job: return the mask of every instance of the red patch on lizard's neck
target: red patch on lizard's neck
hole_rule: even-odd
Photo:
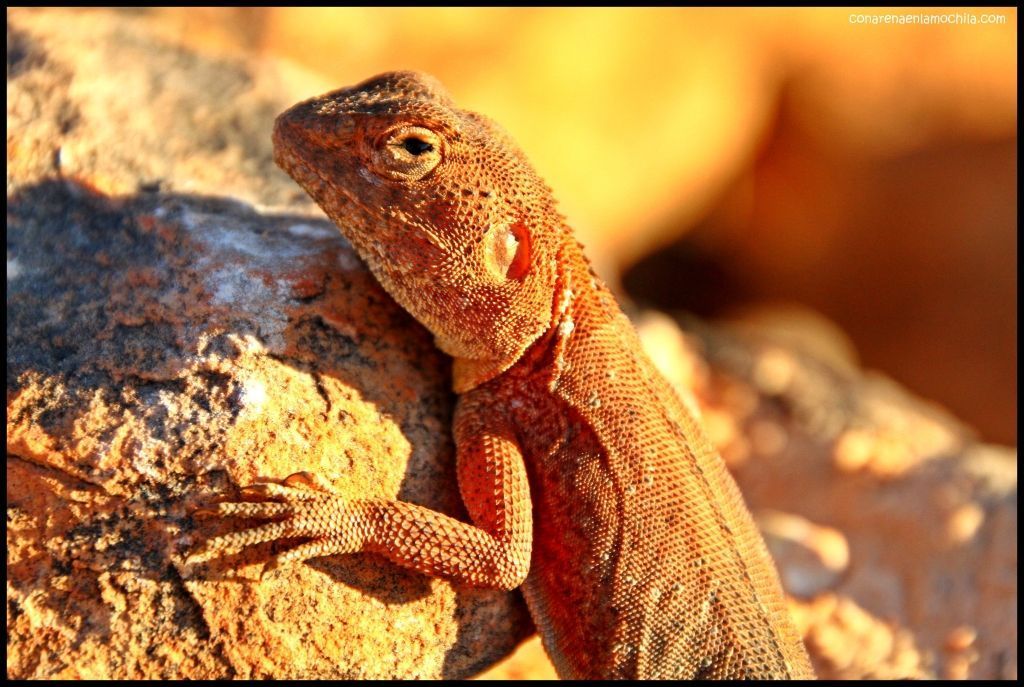
[[[510,279],[516,280],[520,280],[528,273],[530,265],[531,249],[531,238],[529,233],[525,226],[521,223],[516,223],[510,227],[509,231],[515,238],[517,242],[516,252],[509,265],[506,276]]]

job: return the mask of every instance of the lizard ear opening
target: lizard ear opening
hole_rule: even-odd
[[[491,232],[491,254],[493,258],[493,266],[495,270],[503,279],[520,280],[529,272],[531,250],[529,233],[521,223],[510,225],[501,225]]]

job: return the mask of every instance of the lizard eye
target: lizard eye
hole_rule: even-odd
[[[374,172],[391,179],[409,181],[414,181],[422,178],[435,169],[442,159],[442,139],[437,133],[423,127],[407,126],[392,131],[385,138],[383,143],[375,152],[372,166]]]
[[[421,139],[411,136],[404,140],[403,146],[407,152],[415,156],[430,152],[434,150],[433,145]]]

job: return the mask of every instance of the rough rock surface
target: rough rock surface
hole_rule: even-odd
[[[192,546],[215,532],[187,512],[258,478],[281,478],[300,469],[318,472],[344,494],[405,498],[464,518],[453,478],[449,365],[426,333],[386,296],[329,221],[261,212],[227,197],[224,189],[243,189],[270,202],[292,194],[282,173],[271,173],[269,138],[271,114],[282,108],[253,94],[243,68],[231,69],[136,35],[132,17],[83,13],[88,32],[58,20],[66,15],[16,13],[10,17],[8,58],[7,409],[8,677],[118,678],[211,677],[463,677],[507,654],[531,627],[519,595],[464,588],[404,571],[370,555],[336,557],[260,575],[267,547],[184,574],[182,559]],[[120,101],[113,96],[115,73],[133,82]],[[207,195],[152,191],[204,187]],[[199,104],[212,120],[189,120]]]
[[[508,652],[530,626],[517,595],[472,590],[407,572],[372,556],[336,557],[276,571],[259,580],[267,547],[200,568],[187,577],[181,561],[188,548],[213,532],[186,512],[257,478],[281,478],[303,469],[325,476],[341,494],[402,498],[458,515],[462,512],[453,478],[448,362],[434,350],[429,335],[388,299],[329,222],[290,216],[267,217],[230,201],[171,195],[106,199],[68,182],[53,181],[24,189],[8,200],[8,675],[20,677],[272,677],[462,676]]]
[[[330,224],[309,214],[309,200],[270,162],[271,117],[295,100],[273,65],[199,55],[163,40],[137,15],[103,11],[13,10],[8,15],[7,462],[7,677],[124,678],[211,677],[466,677],[495,662],[531,630],[519,595],[473,590],[407,572],[373,555],[336,556],[260,575],[268,546],[185,573],[183,556],[218,526],[189,516],[189,508],[235,492],[236,486],[305,469],[318,472],[344,494],[394,496],[462,516],[453,476],[448,365],[424,331],[389,300]],[[1014,452],[978,445],[957,421],[853,366],[836,349],[810,350],[799,341],[740,335],[686,323],[687,336],[664,318],[637,320],[656,360],[680,388],[694,391],[707,423],[768,537],[821,677],[1016,677],[1016,469]],[[523,652],[533,664],[513,674],[543,675],[535,642]],[[290,205],[272,212],[252,203]]]

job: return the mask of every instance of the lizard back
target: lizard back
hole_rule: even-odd
[[[550,371],[534,376],[533,397],[551,396],[525,413],[524,442],[535,512],[534,556],[524,589],[547,648],[563,673],[585,676],[612,675],[635,678],[734,678],[811,677],[807,654],[784,605],[780,584],[763,542],[730,474],[674,391],[647,360],[632,327],[605,286],[591,276],[580,254],[571,270],[572,303],[555,327],[558,333]],[[537,414],[558,415],[564,416],[546,432],[538,430]]]

